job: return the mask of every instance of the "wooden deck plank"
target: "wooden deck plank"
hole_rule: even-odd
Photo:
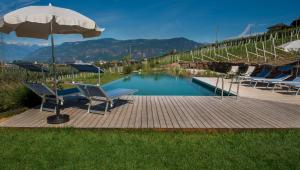
[[[197,123],[192,117],[192,113],[188,111],[190,110],[186,108],[185,107],[183,104],[184,99],[183,99],[179,97],[172,97],[172,101],[175,106],[176,110],[180,110],[182,117],[184,117],[185,120],[188,121],[192,128],[199,128],[198,124]]]
[[[162,96],[161,99],[162,105],[165,106],[167,114],[169,115],[170,119],[171,123],[172,121],[173,128],[180,128],[185,126],[182,126],[182,122],[176,118],[175,114],[171,108],[174,106],[171,106],[169,102],[168,101],[166,96]]]
[[[249,122],[245,123],[243,119],[240,118],[240,114],[239,110],[233,107],[229,106],[222,101],[221,101],[218,99],[213,97],[211,98],[213,101],[209,103],[215,102],[213,103],[218,103],[219,107],[215,107],[215,108],[222,116],[226,117],[228,123],[229,122],[233,127],[238,128],[251,128],[251,122],[249,125]],[[213,105],[212,107],[214,107]]]
[[[285,122],[278,121],[273,117],[269,117],[268,113],[269,114],[267,109],[265,108],[267,107],[262,107],[256,104],[254,105],[251,103],[253,102],[247,103],[247,101],[245,101],[239,104],[239,105],[244,107],[247,108],[250,113],[252,113],[252,116],[255,117],[259,118],[259,119],[264,121],[273,126],[278,127],[284,127],[287,126],[283,123]]]
[[[229,107],[228,109],[234,108],[236,111],[236,112],[235,116],[239,118],[236,118],[242,123],[245,128],[251,128],[256,127],[260,125],[265,128],[269,127],[272,125],[256,117],[251,116],[248,114],[247,114],[248,112],[243,111],[247,109],[248,108],[242,107],[236,102],[239,102],[234,99],[232,100],[229,98],[228,100],[221,102],[225,105]]]
[[[69,106],[62,110],[62,114],[69,114],[71,120],[65,124],[57,125],[49,125],[46,121],[47,116],[52,115],[52,112],[40,112],[38,108],[34,108],[12,117],[0,123],[0,127],[64,127],[87,128],[236,128],[240,129],[247,128],[300,128],[300,105],[292,104],[241,97],[237,100],[232,97],[226,97],[222,100],[213,96],[204,97],[198,96],[133,96],[133,103],[125,103],[112,109],[107,115],[103,115],[88,113],[84,105],[80,106],[70,107]]]
[[[192,108],[197,111],[196,112],[197,114],[199,119],[202,120],[203,123],[205,123],[206,128],[217,128],[221,127],[214,119],[206,110],[203,106],[199,105],[199,103],[195,101],[195,100],[193,97],[189,97],[185,99],[187,100],[187,101],[191,107]],[[197,98],[196,101],[197,100],[198,100]]]
[[[219,113],[214,111],[212,107],[208,107],[206,100],[208,100],[208,98],[203,98],[201,97],[197,98],[192,96],[193,100],[192,101],[196,103],[196,106],[201,107],[201,111],[202,109],[206,114],[207,112],[207,115],[210,119],[211,123],[212,121],[214,125],[216,125],[217,128],[223,128],[221,127],[230,128],[224,121],[225,120],[220,119],[218,116]]]
[[[145,96],[141,96],[142,100],[141,101],[141,109],[142,107],[141,112],[141,128],[147,128],[148,126],[148,115],[146,103],[147,102],[147,98]]]
[[[199,128],[206,128],[205,123],[204,125],[203,120],[199,119],[198,116],[197,112],[191,107],[188,101],[188,98],[190,97],[184,96],[186,97],[180,96],[177,101],[178,102],[182,104],[182,106],[183,110],[187,111],[188,114],[189,112],[188,116],[190,116],[192,120],[196,123],[198,129]]]
[[[82,109],[77,109],[79,108],[75,109],[74,107],[75,114],[70,117],[70,121],[66,123],[66,126],[75,126],[73,125],[77,123],[75,122],[79,122],[80,118],[82,117],[84,113]],[[87,112],[86,110],[85,112]]]
[[[153,96],[153,100],[155,109],[152,111],[156,113],[158,121],[159,121],[160,128],[167,128],[166,121],[164,115],[164,114],[158,100],[157,101],[157,96]]]
[[[135,123],[137,115],[137,110],[138,102],[139,98],[135,97],[133,97],[134,99],[134,101],[132,105],[132,113],[130,117],[130,119],[127,126],[129,127],[127,128],[133,128],[135,127]]]
[[[154,127],[154,123],[153,114],[151,106],[151,96],[144,96],[145,99],[146,97],[146,104],[147,120],[147,128],[152,128]]]
[[[110,116],[104,124],[104,127],[109,128],[117,127],[117,126],[121,120],[121,116],[124,111],[124,108],[126,105],[122,103],[121,102],[121,106],[119,102],[118,106],[112,109],[110,115],[108,116]]]
[[[136,96],[138,99],[137,109],[137,113],[134,127],[137,128],[141,128],[142,126],[142,97],[140,96]]]
[[[246,100],[238,104],[241,106],[245,106],[243,107],[248,108],[248,112],[252,113],[252,116],[255,117],[259,118],[259,119],[264,121],[273,126],[278,127],[286,127],[286,126],[282,121],[278,121],[271,116],[270,118],[268,111],[265,107],[265,106],[261,104],[257,105],[259,104],[252,105],[254,104],[251,102],[250,103]],[[272,113],[275,114],[275,112]],[[277,113],[277,110],[276,111]]]
[[[157,108],[161,109],[160,110],[161,115],[160,118],[164,118],[165,122],[167,128],[174,128],[174,126],[171,120],[170,116],[167,111],[165,105],[163,103],[163,99],[160,97],[154,97],[156,98]]]
[[[119,118],[115,126],[117,128],[121,128],[125,118],[128,112],[128,108],[130,104],[127,102],[123,104],[122,111],[120,114]],[[127,96],[125,100],[129,99],[127,98]],[[115,127],[111,127],[109,128],[113,128]]]
[[[212,117],[222,125],[222,127],[231,128],[235,127],[234,126],[230,120],[226,117],[227,116],[223,114],[226,113],[218,108],[219,107],[220,107],[218,102],[213,104],[218,106],[218,107],[215,107],[213,106],[211,101],[201,97],[200,100],[202,100],[203,103],[201,104],[207,108],[208,114],[209,112],[211,116],[212,114]]]
[[[187,128],[193,128],[192,124],[189,119],[185,116],[185,113],[183,113],[178,105],[174,100],[174,96],[169,96],[168,99],[169,97],[169,101],[173,107],[172,108],[174,113],[176,113],[177,119],[178,120],[182,122],[182,126],[180,127]]]
[[[122,128],[128,128],[129,126],[129,122],[131,117],[133,113],[133,108],[135,101],[134,97],[132,100],[133,101],[130,101],[132,97],[130,97],[129,99],[128,97],[128,101],[127,106],[128,104],[127,109],[127,110],[125,114],[124,118],[121,125]]]
[[[151,106],[150,104],[151,110],[153,117],[154,128],[161,128],[161,125],[160,120],[158,114],[157,106],[156,105],[156,101],[154,96],[150,96],[150,100]],[[162,117],[162,121],[164,122],[164,120]]]

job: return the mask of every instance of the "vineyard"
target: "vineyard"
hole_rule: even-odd
[[[172,52],[168,54],[152,60],[157,60],[161,63],[167,64],[171,63],[190,62],[220,62],[243,63],[268,64],[277,65],[283,65],[295,61],[297,57],[296,53],[288,52],[284,51],[280,46],[288,42],[300,39],[300,28],[297,27],[287,29],[274,32],[269,32],[262,34],[255,35],[241,38],[226,40],[220,42],[207,45],[194,50],[181,53]]]

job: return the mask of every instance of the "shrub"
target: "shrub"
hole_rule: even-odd
[[[3,112],[8,110],[12,110],[23,107],[30,107],[34,106],[38,104],[40,100],[37,96],[22,85],[18,83],[16,83],[6,84],[2,83],[2,87],[0,90],[0,112]]]
[[[124,66],[123,71],[124,74],[130,74],[133,70],[132,66]]]

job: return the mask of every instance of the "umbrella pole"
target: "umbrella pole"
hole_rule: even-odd
[[[59,124],[64,123],[69,121],[69,115],[64,114],[60,114],[60,101],[58,97],[57,86],[58,81],[57,80],[56,62],[54,54],[54,43],[53,30],[53,26],[52,25],[53,19],[50,24],[51,36],[51,46],[52,60],[54,76],[54,80],[55,98],[56,100],[55,105],[55,115],[54,115],[47,117],[47,122],[50,124]]]
[[[296,78],[298,76],[299,64],[299,60],[298,58],[296,69]]]
[[[55,108],[56,107],[55,111],[57,116],[60,114],[59,103],[57,88],[57,76],[56,67],[56,63],[54,55],[54,41],[53,34],[51,34],[51,46],[52,60],[53,66],[52,64],[54,76],[54,87],[56,98],[56,104]]]

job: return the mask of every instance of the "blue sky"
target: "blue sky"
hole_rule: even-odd
[[[218,39],[221,40],[228,38],[237,37],[251,26],[253,32],[264,32],[267,26],[281,22],[288,24],[294,19],[300,17],[300,13],[299,8],[300,4],[300,0],[287,0],[283,1],[277,0],[253,0],[249,1],[233,0],[208,0],[204,1],[200,0],[51,0],[0,0],[0,15],[21,7],[31,5],[47,5],[50,3],[55,6],[69,8],[77,11],[95,20],[100,27],[107,28],[101,37],[102,38],[130,39],[145,38],[149,39],[160,38],[185,37],[200,42],[212,42],[216,40],[216,30],[218,30]],[[12,34],[4,38],[9,42],[40,43],[46,45],[49,41],[17,38]],[[67,41],[77,41],[82,40],[80,36],[68,35],[55,36],[57,42],[60,43]]]

